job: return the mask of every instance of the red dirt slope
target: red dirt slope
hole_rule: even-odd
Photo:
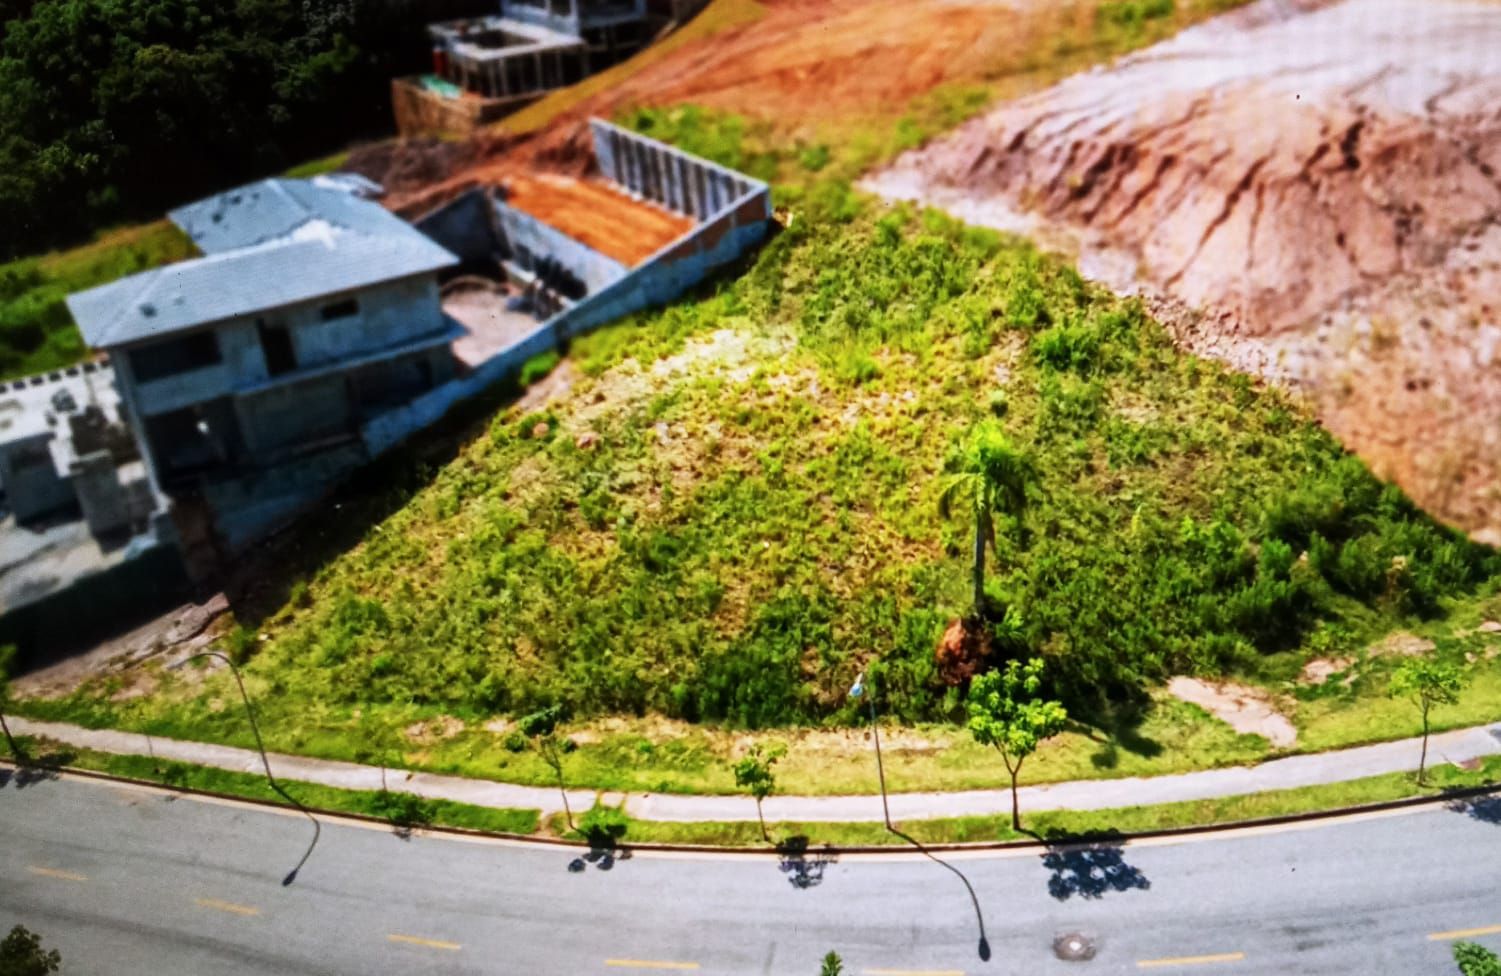
[[[1104,71],[1076,76],[1036,96],[1003,106],[940,142],[910,154],[868,182],[877,192],[935,203],[971,220],[1031,232],[1078,254],[1082,270],[1123,290],[1142,288],[1180,310],[1176,320],[1187,345],[1305,390],[1329,428],[1428,508],[1483,538],[1501,542],[1501,212],[1501,6],[1456,0],[1262,0],[1250,7],[1189,31]]]

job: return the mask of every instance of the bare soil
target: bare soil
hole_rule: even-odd
[[[465,145],[426,140],[380,146],[352,155],[349,165],[390,189],[389,206],[410,217],[476,184],[499,182],[540,169],[581,177],[589,172],[590,154],[586,120],[592,116],[610,117],[634,105],[696,104],[762,121],[785,138],[816,138],[819,133],[857,119],[889,118],[901,113],[913,99],[943,85],[988,83],[1021,71],[1040,70],[1059,33],[1087,36],[1098,0],[1061,5],[1022,0],[768,0],[761,17],[695,38],[568,109],[539,131],[517,136],[504,132],[504,121]]]
[[[1181,676],[1171,679],[1167,690],[1176,698],[1202,707],[1240,733],[1263,736],[1274,747],[1285,748],[1294,745],[1297,739],[1296,729],[1288,719],[1278,711],[1270,695],[1261,690],[1229,682],[1212,682]]]
[[[1341,657],[1337,658],[1318,658],[1308,661],[1301,670],[1299,680],[1301,684],[1316,685],[1324,684],[1334,675],[1347,671],[1355,662],[1354,657]],[[1352,679],[1346,678],[1346,684]]]
[[[1077,258],[1083,272],[1122,291],[1143,291],[1168,318],[1184,345],[1303,392],[1328,428],[1431,511],[1485,540],[1501,543],[1501,154],[1501,17],[1495,4],[1465,0],[1261,0],[1098,71],[1077,75],[1038,95],[1003,105],[947,138],[908,154],[867,182],[877,193],[939,205],[968,220],[1032,234]]]
[[[1405,631],[1401,631],[1389,635],[1368,648],[1369,655],[1373,657],[1395,656],[1404,657],[1422,656],[1434,650],[1436,646],[1432,640]]]
[[[13,679],[12,688],[18,697],[56,698],[68,695],[87,681],[103,675],[118,675],[123,683],[113,696],[116,701],[139,697],[152,692],[156,683],[155,675],[138,665],[162,655],[180,659],[207,649],[221,636],[228,620],[229,603],[220,593],[201,604],[186,604],[135,629],[99,645],[87,653],[70,657]]]

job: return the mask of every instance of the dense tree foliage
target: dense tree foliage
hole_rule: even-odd
[[[1008,661],[1003,669],[987,672],[974,680],[966,696],[967,728],[978,743],[995,747],[1001,756],[1010,779],[1013,830],[1021,831],[1017,786],[1017,780],[1021,766],[1043,740],[1062,731],[1067,719],[1067,712],[1061,703],[1045,699],[1041,694],[1044,663],[1041,658],[1034,658],[1024,663],[1015,659]]]
[[[45,976],[58,971],[61,961],[58,951],[44,949],[39,937],[22,926],[16,925],[0,943],[0,976]]]
[[[324,0],[314,3],[249,0],[0,0],[6,22],[0,54],[0,257],[29,252],[78,236],[105,221],[146,214],[335,147],[355,135],[381,130],[389,124],[388,87],[391,74],[421,66],[425,45],[422,24],[455,5],[398,0]]]

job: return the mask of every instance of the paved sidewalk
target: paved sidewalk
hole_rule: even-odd
[[[1019,800],[1025,810],[1086,810],[1170,803],[1317,785],[1416,769],[1421,740],[1409,739],[1330,752],[1275,759],[1258,765],[1159,776],[1079,781],[1022,787]],[[241,772],[262,773],[259,756],[252,750],[10,717],[11,728],[19,734],[43,736],[73,746],[117,754],[144,755]],[[746,821],[756,819],[755,803],[749,796],[706,796],[569,790],[569,801],[575,811],[586,809],[597,796],[611,805],[624,801],[627,812],[640,819],[681,822],[706,821]],[[545,816],[563,810],[558,789],[515,785],[438,774],[393,772],[387,778],[400,789],[431,798],[452,800],[481,806],[540,809]],[[1010,813],[1010,795],[1005,789],[946,793],[891,793],[890,802],[892,819],[905,820]],[[879,821],[882,815],[880,795],[811,797],[775,796],[765,800],[765,816],[772,821],[837,822]],[[277,777],[351,789],[379,790],[382,780],[380,767],[271,753],[271,766]],[[1433,735],[1429,747],[1430,764],[1457,763],[1501,753],[1501,723]]]

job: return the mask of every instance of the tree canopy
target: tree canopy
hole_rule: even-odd
[[[22,926],[16,925],[0,943],[0,976],[44,976],[58,971],[61,961],[59,952],[45,950],[39,937]]]
[[[1068,716],[1063,704],[1042,697],[1042,675],[1044,663],[1040,657],[1025,662],[1012,658],[1002,669],[988,672],[975,678],[966,696],[967,726],[972,736],[980,744],[994,746],[999,752],[1010,776],[1013,812],[1013,829],[1021,830],[1017,796],[1017,779],[1023,761],[1034,752],[1042,741],[1063,730]]]
[[[159,213],[167,207],[336,147],[358,134],[383,131],[389,123],[387,89],[391,74],[420,67],[425,39],[421,25],[454,3],[428,5],[402,0],[333,0],[304,4],[256,0],[0,0],[0,14],[7,19],[0,48],[0,256],[10,256],[75,238],[106,221]]]

